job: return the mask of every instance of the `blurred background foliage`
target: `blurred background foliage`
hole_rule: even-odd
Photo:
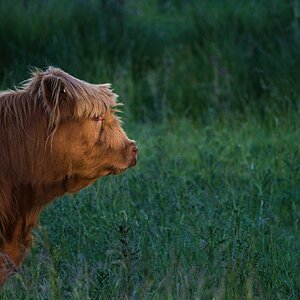
[[[0,80],[1,88],[11,87],[28,77],[28,67],[44,68],[49,65],[58,66],[83,79],[97,82],[111,81],[127,107],[126,116],[139,121],[160,120],[185,116],[205,120],[217,117],[229,117],[255,113],[260,119],[270,114],[276,117],[299,109],[300,75],[300,32],[299,23],[300,9],[297,1],[266,0],[262,1],[248,0],[239,1],[225,0],[190,0],[186,1],[146,0],[135,1],[117,0],[76,0],[72,1],[60,0],[17,0],[5,1],[1,0],[0,5],[0,43],[1,47],[0,72]]]

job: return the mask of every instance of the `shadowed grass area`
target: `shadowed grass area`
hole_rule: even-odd
[[[144,0],[135,1],[97,0],[0,1],[0,88],[8,88],[27,78],[29,67],[58,66],[77,77],[92,82],[111,82],[124,105],[125,126],[130,137],[138,140],[140,157],[137,167],[120,176],[105,178],[74,196],[66,196],[46,209],[41,216],[41,226],[35,230],[35,244],[20,273],[10,279],[1,294],[1,299],[256,299],[300,299],[300,236],[299,227],[300,205],[299,105],[300,83],[300,30],[299,26],[300,4],[298,0],[233,1],[199,0],[180,1]]]

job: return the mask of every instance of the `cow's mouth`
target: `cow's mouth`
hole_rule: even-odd
[[[117,167],[111,167],[109,171],[109,174],[113,174],[114,175],[119,174],[124,172],[128,169],[135,166],[137,163],[137,158],[133,158],[135,159],[132,159],[130,163],[129,163],[127,167],[121,167],[123,168]]]
[[[129,168],[132,167],[134,167],[137,163],[137,154],[136,156],[132,158],[131,162],[129,164]]]

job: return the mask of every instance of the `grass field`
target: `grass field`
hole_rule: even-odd
[[[39,227],[34,231],[35,243],[20,272],[9,280],[1,293],[0,299],[272,299],[300,299],[300,147],[300,124],[299,119],[300,71],[300,4],[297,0],[233,1],[149,1],[0,1],[0,87],[8,88],[28,77],[28,67],[56,65],[83,79],[94,81],[111,81],[123,104],[125,128],[129,136],[138,141],[140,153],[138,165],[123,175],[105,178],[79,193],[56,201],[43,212]]]
[[[127,130],[139,141],[141,155],[139,165],[125,175],[107,178],[74,196],[69,196],[56,202],[44,212],[41,218],[41,227],[35,231],[36,243],[20,274],[10,280],[4,292],[4,299],[213,299],[297,299],[299,292],[300,243],[299,228],[300,207],[299,170],[299,131],[294,124],[285,124],[285,120],[277,120],[272,131],[254,120],[215,122],[206,126],[185,120],[179,120],[173,123],[152,126],[136,124]]]

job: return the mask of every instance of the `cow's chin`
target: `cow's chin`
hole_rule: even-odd
[[[108,175],[115,175],[120,174],[124,172],[128,169],[135,166],[137,162],[137,160],[135,159],[131,161],[128,165],[124,166],[120,167],[122,166],[111,166],[113,167],[109,168],[107,176]]]
[[[111,170],[108,175],[117,175],[122,173],[128,169],[115,169],[115,168]]]
[[[120,174],[126,171],[130,166],[123,168],[113,167],[111,168],[108,175],[115,175]]]

